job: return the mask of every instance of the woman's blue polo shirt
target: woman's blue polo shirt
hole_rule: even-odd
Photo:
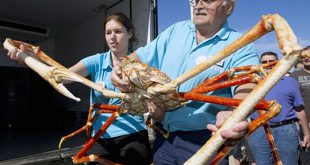
[[[112,69],[111,53],[109,52],[98,54],[84,58],[82,62],[86,68],[90,75],[92,80],[93,81],[98,84],[104,85],[106,89],[118,92],[121,92],[117,88],[113,86],[110,77]],[[127,114],[122,114],[121,116],[117,117],[115,122],[108,128],[106,133],[104,134],[103,138],[111,138],[126,135],[147,129],[144,123],[143,115],[135,116]],[[119,105],[121,102],[121,100],[114,98],[107,98],[103,96],[100,92],[91,89],[90,96],[90,104],[96,104],[94,103],[104,104]],[[111,115],[110,113],[104,113],[99,115],[95,123],[94,121],[92,134],[95,134],[107,120]]]

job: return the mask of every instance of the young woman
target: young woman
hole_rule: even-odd
[[[120,58],[128,55],[132,50],[133,43],[136,42],[134,27],[128,17],[121,13],[115,13],[105,18],[104,22],[105,34],[105,39],[110,51],[86,57],[70,68],[70,70],[84,77],[90,75],[92,80],[96,83],[103,85],[106,89],[120,92],[117,88],[112,85],[110,77],[113,66],[120,64]],[[100,147],[100,156],[106,159],[123,164],[140,164],[142,165],[151,163],[151,158],[150,145],[146,128],[142,115],[138,116],[133,116],[128,114],[119,115],[114,123],[110,125],[105,134],[97,141],[102,147]],[[106,98],[101,93],[91,89],[90,98],[90,104],[112,104],[116,105],[121,103],[121,100],[114,98]],[[110,113],[99,114],[97,120],[93,123],[92,132],[92,136],[95,134],[111,115]],[[16,53],[10,51],[8,54],[12,59],[16,59]]]

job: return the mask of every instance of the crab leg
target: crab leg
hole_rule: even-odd
[[[101,164],[108,165],[121,165],[121,164],[114,162],[111,161],[106,159],[101,158],[101,157],[94,154],[92,154],[88,156],[85,156],[77,160],[74,160],[75,165],[76,164],[80,164],[90,162],[97,162]]]
[[[188,93],[181,95],[184,99],[195,100],[212,103],[229,106],[238,106],[242,100],[229,99],[225,99],[220,97],[215,97],[207,95],[202,95],[202,93],[213,91],[227,87],[237,85],[239,85],[251,82],[252,83],[256,76],[257,83],[260,78],[257,74],[254,74],[254,72],[261,72],[265,73],[264,68],[270,67],[276,64],[278,62],[274,62],[269,64],[264,64],[256,66],[248,66],[238,67],[231,70],[225,72],[219,75],[206,80]],[[282,164],[278,153],[276,149],[274,140],[270,130],[268,124],[264,124],[264,129],[273,154],[276,161],[278,165]],[[225,145],[225,146],[217,155],[210,164],[216,164],[222,160],[226,155],[227,152],[228,154],[233,147]],[[274,101],[269,101],[261,100],[255,107],[255,109],[269,109],[270,105],[274,104]],[[234,72],[247,71],[247,73],[234,75],[233,76]],[[227,79],[230,78],[230,77],[234,78],[228,81],[224,81]],[[223,81],[222,83],[212,84],[220,81]],[[260,110],[258,111],[260,114],[264,111]],[[249,74],[251,75],[246,75]]]
[[[215,84],[207,86],[201,85],[203,86],[195,88],[193,91],[190,92],[197,93],[204,93],[212,91],[219,89],[221,89],[225,87],[228,87],[238,85],[249,83],[256,83],[261,79],[258,75],[254,74],[252,74],[250,75],[241,77],[237,79],[234,79],[230,80]]]
[[[275,62],[269,62],[271,63],[264,64],[253,66],[244,66],[235,68],[233,69],[237,72],[238,71],[242,71],[249,70],[246,73],[242,74],[234,75],[233,77],[235,78],[250,74],[256,72],[260,71],[261,72],[266,68],[270,68],[276,65],[278,61],[273,61]]]
[[[130,96],[126,94],[121,93],[117,93],[113,91],[108,90],[101,86],[75,73],[71,71],[54,60],[45,54],[38,46],[34,46],[30,44],[14,40],[7,38],[3,44],[5,49],[10,50],[17,48],[22,44],[25,46],[26,50],[29,50],[30,52],[34,52],[35,55],[44,62],[50,65],[49,66],[41,62],[35,58],[26,54],[19,49],[17,55],[20,60],[26,63],[30,68],[36,72],[44,79],[50,83],[57,91],[66,96],[77,101],[80,101],[80,99],[74,96],[65,88],[62,82],[65,80],[79,82],[87,86],[100,92],[105,96],[111,98],[120,98],[124,100],[130,100]]]
[[[151,95],[156,95],[156,93],[165,93],[170,91],[174,91],[178,85],[179,85],[198,74],[224,59],[225,58],[239,49],[252,42],[264,35],[274,29],[268,23],[268,22],[271,16],[265,16],[262,21],[257,24],[254,28],[245,35],[238,39],[234,42],[222,50],[217,54],[208,59],[207,61],[201,64],[189,71],[185,73],[176,79],[167,84],[163,85],[162,87],[154,88],[149,88],[148,91]]]
[[[288,24],[283,18],[276,14],[272,15],[264,16],[262,21],[253,28],[250,32],[245,34],[242,38],[246,38],[248,39],[243,41],[237,40],[237,44],[242,46],[249,41],[253,41],[267,32],[274,28],[277,35],[279,41],[279,45],[281,49],[283,54],[285,55],[271,71],[253,90],[241,103],[233,112],[229,118],[224,122],[222,127],[217,131],[214,134],[201,149],[188,160],[184,164],[203,164],[207,162],[215,153],[219,148],[226,140],[220,136],[220,132],[223,130],[231,129],[231,126],[235,125],[240,122],[244,120],[249,116],[257,102],[263,98],[267,93],[290,69],[295,63],[300,55],[301,47],[298,43],[296,37],[292,31]]]
[[[123,100],[130,100],[130,98],[128,95],[121,93],[117,93],[113,91],[108,90],[97,84],[75,73],[71,71],[62,65],[45,54],[43,51],[39,50],[38,52],[37,50],[36,56],[42,60],[43,61],[52,66],[63,69],[64,70],[71,75],[73,75],[79,77],[81,81],[79,82],[87,86],[100,92],[105,96],[109,98],[120,98]]]
[[[56,69],[57,68],[51,67],[49,66],[32,57],[21,51],[18,51],[17,55],[18,59],[19,59],[29,66],[29,67],[37,73],[44,79],[50,83],[56,90],[65,96],[77,101],[80,101],[80,99],[76,97],[69,91],[64,87],[62,83],[58,83],[58,81],[56,77],[54,77],[58,75],[53,75]],[[6,39],[3,45],[4,45],[4,48],[8,50],[12,50],[16,48],[14,45],[12,40],[10,39]],[[67,75],[67,77],[74,80],[79,81],[79,78],[72,75]]]
[[[72,158],[74,162],[80,158],[82,158],[86,153],[95,143],[100,137],[101,136],[103,132],[105,132],[108,127],[112,124],[119,115],[119,113],[118,112],[114,112],[111,117],[109,117],[105,124],[104,124],[94,136],[94,137],[90,139],[80,151]]]
[[[235,107],[240,105],[241,104],[243,100],[239,99],[225,98],[216,96],[212,96],[200,94],[192,93],[182,93],[179,95],[185,99],[192,100],[194,100],[204,102],[212,103],[214,104],[218,104],[222,105]],[[271,101],[261,100],[253,107],[256,109],[266,109],[270,102]]]
[[[130,98],[128,95],[121,93],[117,93],[113,91],[108,90],[97,84],[69,70],[65,67],[54,60],[48,56],[42,51],[39,51],[39,53],[37,53],[37,57],[39,58],[50,65],[53,66],[63,69],[71,75],[73,75],[79,77],[81,80],[80,84],[81,83],[87,86],[100,92],[105,96],[109,98],[120,98],[123,100],[130,100]]]
[[[267,113],[262,114],[256,119],[252,121],[249,125],[248,132],[247,130],[246,137],[253,133],[257,128],[261,126],[266,124],[270,119],[279,113],[281,109],[281,105],[279,104],[275,101],[271,101],[267,109]],[[228,155],[228,152],[229,154],[233,147],[232,145],[228,146],[226,145],[211,162],[210,164],[215,165],[213,164],[218,164],[224,157]],[[276,150],[273,149],[273,155],[275,156],[276,164],[278,165],[282,165],[282,163]],[[271,133],[266,135],[270,137],[273,139],[268,139],[269,144],[270,143],[274,143],[273,137]]]
[[[277,165],[282,165],[282,161],[281,160],[278,152],[277,149],[274,138],[272,134],[269,126],[268,123],[265,123],[263,126],[265,132],[267,137],[268,142],[270,146],[272,153],[273,156]],[[260,110],[258,112],[261,117],[264,113],[264,111]]]
[[[69,135],[62,137],[58,145],[58,149],[61,150],[63,142],[70,138],[71,138],[76,135],[81,133],[86,130],[87,133],[85,134],[88,136],[89,131],[88,131],[91,126],[92,126],[93,122],[97,117],[99,114],[100,113],[96,113],[93,117],[91,117],[92,115],[93,109],[92,106],[89,110],[87,123],[81,128],[76,131],[73,131],[75,132],[69,134]],[[87,137],[87,139],[91,139],[89,138]]]
[[[266,64],[263,64],[255,66],[245,66],[234,68],[230,70],[224,72],[217,76],[207,79],[202,83],[197,86],[198,87],[193,88],[190,92],[195,92],[195,93],[205,86],[210,86],[210,85],[224,80],[225,79],[229,78],[236,79],[240,77],[254,73],[260,71],[264,68],[266,68],[274,66],[277,62],[277,61]],[[246,73],[242,73],[237,75],[232,75],[235,73],[242,71],[247,71]],[[198,93],[200,93],[199,91]]]
[[[59,143],[58,148],[60,150],[63,143],[63,142],[72,137],[78,134],[79,134],[84,131],[87,130],[86,133],[88,137],[90,134],[89,128],[91,127],[93,123],[97,118],[97,116],[101,113],[111,113],[117,111],[121,107],[113,105],[97,104],[95,104],[90,107],[88,115],[88,119],[86,125],[74,132],[64,137],[62,137]],[[99,109],[93,117],[91,117],[94,108],[98,108]],[[88,140],[91,138],[87,138]]]

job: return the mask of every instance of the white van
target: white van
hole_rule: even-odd
[[[103,24],[105,16],[113,12],[121,12],[127,15],[132,21],[135,27],[136,33],[139,43],[136,47],[143,46],[157,35],[157,14],[156,0],[48,0],[36,1],[0,0],[0,40],[2,44],[7,37],[18,40],[38,46],[48,55],[68,68],[86,56],[102,52],[106,50],[104,37]],[[39,76],[27,67],[20,66],[6,56],[7,51],[0,47],[0,139],[0,164],[54,164],[50,162],[61,162],[57,148],[60,138],[83,126],[87,117],[87,113],[89,106],[89,88],[79,84],[74,84],[67,86],[73,94],[82,99],[79,103],[70,100],[61,95]],[[64,144],[63,153],[63,158],[67,159],[77,152],[80,146],[84,144],[85,133],[69,140]]]

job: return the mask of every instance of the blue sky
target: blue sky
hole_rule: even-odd
[[[310,45],[310,0],[236,0],[236,7],[234,13],[228,18],[229,26],[238,31],[244,33],[250,29],[260,20],[262,15],[267,14],[271,14],[278,13],[287,20],[299,40],[299,42],[304,48],[306,45]],[[159,30],[160,32],[175,22],[190,19],[190,13],[188,0],[158,0],[158,12]],[[273,31],[265,36],[254,42],[259,54],[265,51],[273,51],[279,54],[279,49],[277,44],[277,40]]]

